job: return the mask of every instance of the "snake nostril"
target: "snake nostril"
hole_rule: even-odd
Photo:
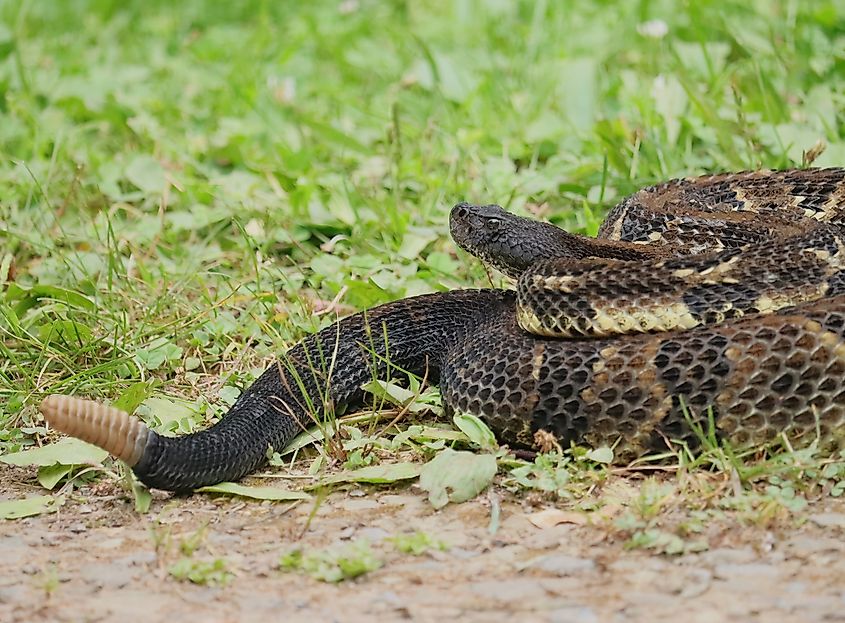
[[[464,219],[469,215],[468,204],[463,202],[457,204],[453,207],[452,214],[457,218]]]

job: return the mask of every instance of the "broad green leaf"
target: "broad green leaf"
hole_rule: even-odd
[[[112,405],[114,407],[130,414],[134,413],[138,406],[151,396],[158,382],[136,382],[126,388]]]
[[[609,447],[604,446],[591,450],[585,454],[585,458],[598,463],[608,464],[612,463],[614,456],[613,450]]]
[[[134,500],[135,511],[142,514],[148,513],[152,498],[150,490],[136,479],[133,479],[132,485],[132,489]]]
[[[308,499],[312,496],[302,491],[296,491],[286,490],[268,486],[260,486],[254,487],[231,482],[223,482],[215,485],[207,486],[197,489],[198,492],[219,493],[233,495],[255,499],[267,500],[284,501],[301,500]]]
[[[311,128],[317,135],[329,142],[334,143],[339,147],[363,154],[369,155],[371,152],[369,148],[347,132],[338,129],[329,124],[310,117],[300,111],[297,116],[300,123]]]
[[[42,466],[51,466],[56,464],[65,465],[82,465],[99,464],[108,456],[107,452],[90,444],[74,438],[64,438],[57,442],[37,448],[9,454],[0,457],[0,461],[9,464],[23,466],[31,465]]]
[[[661,74],[654,79],[652,90],[656,111],[662,116],[666,130],[667,139],[671,145],[676,142],[681,128],[681,124],[688,102],[688,97],[680,81],[673,77]]]
[[[535,120],[527,126],[524,132],[524,139],[530,143],[538,143],[544,140],[552,141],[557,139],[568,131],[570,127],[558,112],[549,110],[543,110]]]
[[[345,280],[344,285],[348,287],[344,298],[344,302],[350,305],[360,308],[369,308],[384,302],[385,295],[383,290],[374,283],[370,281]]]
[[[78,292],[57,286],[49,285],[37,285],[30,288],[29,293],[33,296],[40,298],[51,298],[81,309],[96,310],[96,303],[86,296]]]
[[[378,397],[387,399],[390,403],[402,406],[414,398],[415,394],[411,391],[396,384],[380,380],[376,380],[365,383],[361,387],[363,390],[371,393]]]
[[[4,328],[8,327],[11,332],[11,335],[20,336],[24,334],[25,330],[22,326],[17,312],[10,306],[4,304],[0,304],[0,320],[3,320]]]
[[[473,94],[478,84],[479,78],[466,64],[466,59],[459,55],[449,55],[444,53],[433,51],[424,60],[420,60],[412,69],[412,73],[422,87],[431,90],[436,85],[444,96],[448,99],[459,103],[464,101]]]
[[[6,284],[10,276],[10,273],[14,272],[13,268],[15,259],[15,256],[10,253],[2,253],[0,256],[0,285]]]
[[[45,344],[61,345],[79,347],[83,346],[91,342],[93,338],[93,334],[90,328],[84,325],[70,320],[58,319],[51,322],[46,323],[38,327],[38,336],[40,341]]]
[[[10,283],[6,295],[8,301],[20,301],[14,306],[15,313],[21,316],[29,309],[37,305],[40,299],[47,298],[56,300],[78,309],[96,310],[96,303],[86,296],[78,292],[57,286],[49,285],[38,285],[27,288],[22,287],[15,283]]]
[[[692,71],[706,76],[711,71],[717,74],[722,71],[731,52],[731,45],[724,41],[710,41],[706,43],[702,41],[690,42],[679,41],[673,41],[672,47],[685,67]]]
[[[489,486],[497,472],[496,458],[491,454],[476,454],[469,452],[452,450],[447,448],[441,452],[432,460],[423,466],[420,476],[420,486],[429,493],[429,500],[435,509],[443,508],[449,502],[459,503],[473,498]]]
[[[5,301],[10,303],[25,297],[29,291],[27,288],[25,288],[14,282],[9,282],[6,287],[4,298]]]
[[[421,426],[410,437],[419,440],[434,440],[457,441],[465,441],[467,438],[465,434],[459,431],[455,431],[454,429],[440,428],[432,426]]]
[[[242,389],[238,387],[230,385],[226,385],[221,387],[218,393],[219,398],[228,406],[231,407],[242,393]]]
[[[40,484],[46,489],[51,490],[74,469],[74,465],[53,464],[55,465],[43,466],[39,467],[37,477]]]
[[[215,193],[217,197],[236,202],[247,202],[257,198],[257,194],[263,183],[262,179],[258,176],[248,171],[240,169],[236,169],[213,177],[210,181],[217,187]]]
[[[310,265],[311,270],[318,275],[325,277],[335,277],[344,273],[344,263],[342,259],[332,255],[323,253],[315,255],[311,260]]]
[[[469,438],[471,442],[486,450],[498,448],[498,444],[494,434],[484,422],[477,417],[471,414],[456,414],[453,418],[455,425]]]
[[[572,125],[578,129],[591,127],[596,114],[597,84],[597,78],[599,67],[594,58],[584,57],[562,59],[554,63],[552,69],[557,77],[556,84],[556,91],[557,109],[564,113]],[[576,83],[579,88],[572,88]]]
[[[28,295],[38,298],[50,298],[81,309],[96,310],[96,303],[86,296],[76,291],[52,285],[37,285],[28,289]]]
[[[402,244],[398,252],[400,257],[410,260],[418,259],[423,250],[431,243],[440,238],[439,233],[433,229],[427,228],[414,228],[407,231],[404,236]]]
[[[152,498],[149,489],[139,480],[135,476],[131,470],[127,469],[124,472],[124,482],[128,488],[132,491],[136,513],[143,514],[148,512]]]
[[[435,251],[428,254],[426,258],[426,263],[431,269],[447,275],[453,275],[458,269],[460,264],[447,254],[439,251]]]
[[[166,360],[166,354],[160,349],[150,349],[142,348],[135,352],[135,358],[139,365],[145,369],[150,371],[158,369]]]
[[[398,448],[412,439],[416,443],[429,444],[436,441],[442,443],[446,441],[458,441],[465,442],[469,440],[466,435],[460,431],[452,429],[439,428],[430,426],[413,425],[401,431],[394,436],[391,442],[391,447]]]
[[[148,193],[161,193],[164,189],[165,181],[165,173],[164,169],[156,159],[148,155],[138,155],[132,159],[125,169],[126,178],[134,185],[141,190]]]
[[[414,402],[419,397],[416,393],[409,390],[394,383],[380,380],[374,380],[366,383],[361,386],[363,390],[371,393],[378,398],[382,398],[392,404],[402,407],[407,406],[409,412],[416,413],[429,409],[429,405],[422,403]]]
[[[403,480],[413,479],[420,475],[422,465],[415,463],[391,463],[364,467],[359,469],[330,476],[323,480],[321,484],[333,484],[345,482],[358,482],[380,484],[387,484]]]
[[[169,435],[176,433],[189,433],[200,423],[201,417],[196,413],[193,404],[163,397],[152,397],[145,400],[139,408],[139,413],[145,416],[149,415],[152,419],[151,427],[157,432]]]
[[[15,34],[7,24],[0,23],[0,59],[5,60],[8,55],[16,48],[16,39]]]
[[[284,447],[279,454],[283,456],[293,453],[311,444],[323,441],[324,437],[324,433],[320,427],[314,426],[299,434]],[[333,428],[332,423],[328,422],[323,425],[326,432],[332,434]]]
[[[24,499],[16,500],[11,500],[0,502],[0,518],[5,519],[15,519],[32,516],[54,511],[65,502],[63,497],[56,498],[49,495],[43,496],[36,496]]]
[[[146,347],[138,349],[135,354],[135,359],[140,365],[148,370],[154,370],[158,368],[166,362],[174,362],[180,360],[183,352],[182,348],[172,343],[164,338],[159,338]]]

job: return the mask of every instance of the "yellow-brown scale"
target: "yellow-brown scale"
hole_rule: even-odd
[[[650,452],[665,450],[667,440],[679,440],[694,448],[701,442],[695,427],[708,431],[708,409],[712,408],[717,434],[739,447],[771,441],[783,433],[796,446],[805,446],[816,439],[817,424],[823,449],[842,448],[845,430],[845,295],[792,309],[783,310],[765,318],[747,318],[686,331],[631,336],[625,339],[534,339],[519,330],[512,318],[500,317],[485,326],[448,358],[441,380],[444,399],[456,408],[485,418],[504,442],[529,445],[536,431],[543,429],[555,435],[562,444],[615,445],[617,459],[626,461]]]
[[[519,325],[531,333],[548,336],[604,336],[688,329],[704,324],[713,324],[750,314],[766,315],[786,307],[845,293],[845,245],[840,228],[821,225],[807,234],[773,242],[764,248],[733,249],[708,255],[644,261],[635,263],[615,260],[551,260],[537,263],[520,278],[517,288]]]

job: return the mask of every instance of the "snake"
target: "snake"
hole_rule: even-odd
[[[478,415],[502,443],[515,448],[590,446],[612,446],[617,463],[683,446],[694,450],[702,445],[704,432],[737,448],[769,444],[785,438],[792,447],[816,446],[830,452],[845,446],[845,168],[736,171],[673,180],[638,190],[611,209],[594,237],[571,233],[552,224],[512,214],[499,206],[458,203],[450,212],[450,232],[457,245],[515,280],[516,287],[448,290],[397,300],[346,317],[300,341],[275,361],[241,394],[227,413],[209,428],[177,437],[164,436],[120,409],[83,398],[56,394],[45,397],[39,408],[51,427],[97,445],[125,462],[148,487],[181,492],[247,476],[314,422],[368,403],[363,386],[374,378],[420,376],[439,386],[445,411]]]

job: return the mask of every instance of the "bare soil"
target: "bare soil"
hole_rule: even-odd
[[[538,621],[584,623],[611,621],[845,621],[845,501],[827,500],[813,504],[802,520],[778,527],[758,526],[729,517],[706,525],[707,550],[673,557],[625,547],[619,532],[588,520],[539,528],[529,519],[549,504],[498,492],[435,512],[416,487],[335,491],[319,505],[259,502],[203,495],[177,498],[157,493],[149,514],[138,515],[127,497],[111,483],[77,491],[57,513],[0,523],[0,621],[340,621]],[[331,585],[298,573],[284,573],[277,568],[280,556],[294,546],[317,550],[358,539],[366,539],[384,563],[381,568],[354,580]],[[195,560],[224,558],[234,577],[224,586],[203,586],[173,579],[167,569],[182,556],[178,545],[206,526]],[[416,556],[397,552],[388,537],[419,529],[448,543],[449,549]],[[0,499],[40,494],[26,470],[1,468]],[[491,534],[491,507],[500,507],[498,529]]]

